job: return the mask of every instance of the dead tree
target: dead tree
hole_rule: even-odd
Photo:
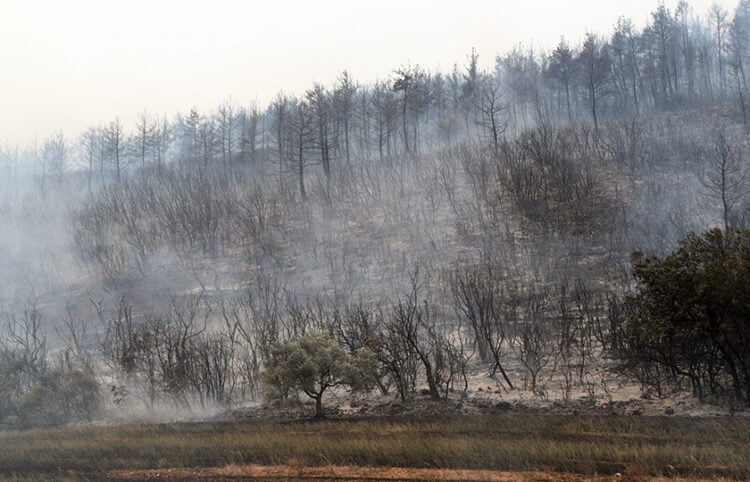
[[[451,285],[455,304],[460,313],[468,320],[475,336],[475,343],[482,361],[491,363],[491,374],[493,378],[499,370],[509,389],[515,389],[504,368],[501,360],[505,350],[508,336],[508,318],[512,311],[512,304],[503,291],[500,281],[489,266],[482,266],[454,272],[451,281]]]

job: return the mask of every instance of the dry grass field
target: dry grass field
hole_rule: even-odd
[[[228,480],[241,478],[343,480],[649,480],[656,477],[684,480],[747,479],[750,475],[750,419],[723,417],[702,418],[617,416],[571,416],[509,413],[500,415],[445,417],[440,419],[388,417],[362,420],[299,421],[284,423],[189,423],[67,427],[54,429],[0,432],[0,476],[10,479],[107,479]]]

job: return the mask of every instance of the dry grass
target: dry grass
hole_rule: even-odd
[[[134,480],[169,479],[175,480],[186,479],[199,479],[204,480],[234,478],[245,478],[273,480],[330,480],[417,481],[465,481],[508,482],[562,482],[585,481],[597,482],[612,481],[638,481],[647,479],[641,476],[624,476],[617,474],[606,476],[582,476],[578,474],[569,474],[537,472],[517,472],[481,470],[403,468],[399,467],[364,467],[342,466],[301,467],[285,466],[231,465],[227,467],[194,469],[166,469],[113,471],[106,474],[107,478],[115,480],[120,479]],[[674,480],[672,479],[656,478],[647,480]]]
[[[729,418],[599,417],[526,414],[505,414],[492,416],[470,416],[449,418],[438,421],[399,418],[272,424],[229,423],[196,423],[102,427],[72,427],[48,430],[14,431],[0,432],[0,474],[10,477],[112,476],[130,473],[133,479],[140,473],[154,475],[154,471],[173,470],[175,478],[181,478],[180,469],[207,470],[206,477],[232,477],[229,473],[222,475],[217,470],[257,470],[251,467],[265,466],[265,470],[288,470],[313,475],[316,470],[330,471],[332,466],[381,471],[386,467],[450,470],[556,473],[580,474],[588,477],[609,476],[618,473],[633,480],[656,476],[702,478],[725,477],[743,479],[750,477],[750,420]]]

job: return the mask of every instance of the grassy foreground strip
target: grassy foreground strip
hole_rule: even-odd
[[[582,476],[578,474],[566,474],[534,471],[520,472],[459,469],[440,469],[377,467],[328,466],[315,467],[236,465],[217,468],[191,468],[112,471],[104,474],[108,480],[152,480],[156,479],[169,480],[229,480],[233,479],[274,480],[310,480],[405,481],[506,482],[619,482],[642,481],[647,478],[651,482],[669,481],[674,480],[662,477],[624,476],[620,474],[612,476]],[[709,479],[713,482],[726,479]]]
[[[242,467],[253,465],[303,468],[329,466],[488,470],[501,471],[535,471],[591,475],[658,476],[706,478],[720,477],[750,479],[750,420],[743,418],[603,417],[526,414],[504,414],[493,416],[467,416],[435,420],[398,418],[290,423],[189,423],[132,425],[101,427],[70,427],[46,430],[0,431],[0,474],[6,477],[47,476],[51,477],[113,475],[113,471],[155,469]]]

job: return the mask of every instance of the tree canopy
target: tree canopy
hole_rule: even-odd
[[[688,381],[699,398],[728,396],[750,406],[750,280],[750,230],[729,229],[725,231],[715,228],[700,235],[692,233],[681,241],[677,250],[663,258],[634,255],[633,271],[638,284],[638,293],[629,297],[626,302],[627,316],[625,343],[626,366],[645,382],[660,390],[663,383]]]
[[[338,386],[347,386],[353,390],[366,390],[372,388],[376,382],[377,364],[375,356],[370,350],[363,348],[349,354],[330,337],[317,332],[309,332],[296,340],[274,344],[266,367],[265,378],[268,396],[273,399],[283,399],[296,392],[301,392],[316,401],[316,419],[324,416],[322,402],[323,394],[330,388]]]

